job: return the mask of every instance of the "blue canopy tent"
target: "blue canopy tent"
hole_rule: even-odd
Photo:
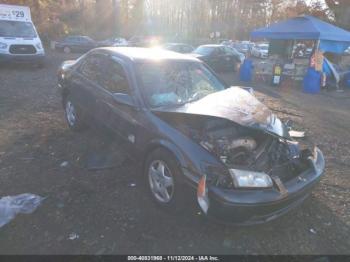
[[[316,50],[320,50],[324,52],[329,52],[341,54],[350,46],[350,32],[323,21],[314,17],[304,15],[306,16],[301,16],[273,24],[268,27],[257,29],[251,33],[251,38],[255,39],[264,38],[271,40],[311,40],[316,41]],[[305,92],[312,93],[316,93],[320,91],[321,73],[310,67],[305,75],[303,84]],[[336,86],[339,87],[339,81],[337,80]]]
[[[250,36],[254,39],[262,38],[280,40],[319,40],[318,48],[323,51],[337,53],[343,53],[350,45],[350,32],[311,16],[301,16],[273,24],[268,27],[258,29],[252,32]]]

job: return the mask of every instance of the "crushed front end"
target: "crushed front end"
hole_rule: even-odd
[[[208,215],[232,224],[255,224],[269,221],[285,213],[292,208],[302,203],[323,174],[325,163],[322,152],[316,146],[313,151],[303,147],[289,137],[285,138],[250,128],[245,127],[219,119],[207,122],[206,129],[202,129],[201,133],[195,138],[200,145],[215,156],[222,164],[221,166],[203,163],[203,171],[204,175],[200,181],[201,190],[198,189],[197,195],[199,203],[203,211]]]

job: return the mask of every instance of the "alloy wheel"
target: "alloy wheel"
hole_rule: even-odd
[[[164,203],[168,203],[172,200],[174,193],[174,179],[172,174],[170,170],[164,161],[160,160],[154,160],[150,165],[148,171],[148,177],[151,191],[153,195],[159,202]]]
[[[65,109],[66,113],[66,117],[68,122],[70,126],[74,126],[76,123],[76,111],[74,106],[72,102],[71,101],[67,101]]]

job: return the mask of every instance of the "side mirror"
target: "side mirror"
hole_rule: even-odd
[[[121,93],[114,93],[113,96],[114,99],[117,103],[129,106],[135,108],[137,107],[133,99],[130,95]]]

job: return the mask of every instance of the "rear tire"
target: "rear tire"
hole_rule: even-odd
[[[83,116],[81,111],[69,94],[64,100],[64,104],[65,116],[67,123],[70,129],[74,131],[80,131],[84,129],[85,128],[85,124],[83,120]]]
[[[180,166],[174,155],[164,149],[160,148],[151,152],[146,161],[144,169],[145,181],[149,192],[154,202],[159,206],[171,212],[177,212],[184,209],[185,205],[185,199],[187,194],[185,194],[187,188],[181,181],[181,176],[183,176]]]

